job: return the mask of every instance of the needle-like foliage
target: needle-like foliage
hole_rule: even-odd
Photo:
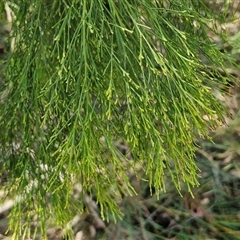
[[[222,87],[226,80],[221,73],[226,70],[227,56],[218,49],[210,39],[211,32],[222,34],[216,23],[225,19],[226,4],[222,4],[222,11],[216,13],[209,9],[202,0],[104,0],[20,0],[5,1],[13,16],[9,57],[5,63],[0,106],[0,137],[2,166],[8,173],[8,183],[5,188],[11,196],[17,195],[15,206],[11,216],[11,228],[15,233],[14,238],[18,239],[19,234],[28,235],[28,223],[40,220],[41,230],[44,236],[46,221],[51,217],[60,225],[65,224],[82,208],[82,204],[74,200],[72,194],[74,184],[79,181],[83,192],[95,196],[101,208],[102,217],[119,216],[120,212],[117,204],[122,195],[134,194],[134,190],[129,181],[129,174],[144,171],[151,187],[155,188],[158,194],[166,190],[164,173],[169,172],[173,183],[180,193],[183,181],[190,189],[198,184],[197,176],[199,171],[194,160],[195,145],[194,140],[196,135],[207,136],[208,129],[216,127],[222,120],[223,108],[211,92],[211,87]],[[132,151],[130,158],[117,147],[120,140]]]

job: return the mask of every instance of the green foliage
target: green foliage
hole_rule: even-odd
[[[123,194],[132,196],[135,192],[128,179],[132,169],[137,175],[144,170],[150,186],[155,188],[158,196],[161,190],[166,191],[164,172],[169,172],[173,183],[180,193],[183,181],[189,189],[198,185],[198,168],[194,160],[194,153],[196,149],[195,136],[206,137],[210,128],[215,128],[223,119],[224,108],[212,94],[210,86],[222,86],[226,82],[220,71],[224,71],[229,58],[225,53],[221,53],[208,36],[209,32],[222,32],[216,27],[218,21],[223,21],[225,16],[211,10],[201,1],[155,1],[151,0],[119,1],[110,0],[104,1],[77,0],[73,1],[43,1],[16,1],[10,6],[15,15],[11,36],[12,51],[5,65],[4,75],[7,80],[2,88],[0,113],[0,132],[3,166],[8,173],[8,183],[6,187],[9,194],[19,196],[11,216],[12,222],[11,227],[17,235],[28,229],[28,225],[21,227],[22,215],[30,222],[36,214],[41,223],[41,232],[45,234],[44,226],[49,217],[56,220],[58,225],[63,225],[70,220],[76,211],[81,211],[83,203],[74,202],[72,191],[74,183],[81,182],[82,191],[96,198],[101,207],[101,215],[107,219],[112,215],[114,219],[121,214],[117,204]],[[120,139],[131,149],[131,159],[121,151],[117,144]]]
[[[240,226],[239,219],[239,203],[240,191],[239,186],[240,182],[239,167],[239,147],[233,148],[239,141],[239,116],[236,116],[236,120],[232,122],[229,127],[217,129],[216,133],[212,133],[215,144],[205,140],[199,140],[199,144],[202,148],[197,151],[196,157],[198,166],[201,170],[200,187],[193,189],[194,199],[183,188],[184,195],[181,198],[170,182],[166,183],[167,189],[167,193],[160,194],[158,198],[156,194],[150,195],[149,188],[146,182],[134,180],[139,181],[138,186],[138,196],[126,198],[122,203],[122,209],[124,213],[124,219],[117,224],[111,223],[108,227],[111,233],[105,233],[106,238],[115,240],[123,238],[131,240],[140,239],[151,239],[158,240],[177,239],[181,240],[188,239],[219,239],[223,240],[232,239],[239,239],[239,230]],[[238,100],[238,107],[240,102]]]

